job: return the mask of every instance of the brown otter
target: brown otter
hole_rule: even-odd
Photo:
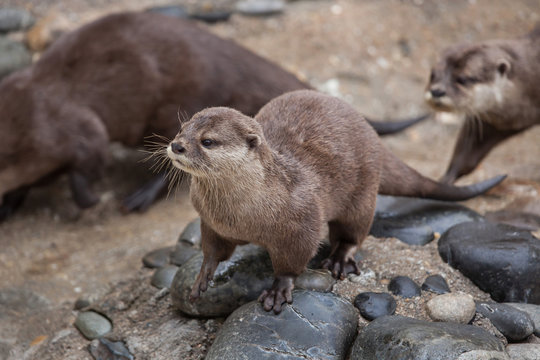
[[[229,40],[222,39],[200,28],[193,22],[150,13],[122,13],[105,17],[62,37],[30,68],[11,75],[0,83],[0,221],[14,211],[22,202],[29,188],[49,175],[68,171],[74,199],[79,206],[84,208],[96,204],[98,197],[91,191],[90,182],[102,174],[109,141],[116,141],[132,146],[142,145],[145,137],[155,133],[171,139],[178,130],[177,111],[190,116],[203,108],[211,106],[229,106],[252,116],[271,99],[287,91],[309,88],[307,84],[298,80],[295,76]],[[126,210],[144,210],[152,203],[167,183],[165,177],[159,174],[153,181],[125,200]],[[391,123],[390,132],[397,131],[421,119]],[[385,124],[373,123],[385,132]]]
[[[540,24],[532,32],[523,37],[510,40],[495,40],[472,44],[460,44],[449,48],[443,52],[442,58],[432,70],[425,97],[429,104],[436,110],[454,112],[465,115],[465,123],[460,131],[451,162],[441,181],[451,183],[458,178],[471,172],[493,147],[502,141],[535,125],[540,123],[540,71],[537,66],[540,61]]]
[[[359,271],[353,255],[368,233],[373,219],[377,193],[404,196],[415,196],[445,200],[463,200],[483,193],[503,180],[503,175],[475,185],[460,187],[438,183],[422,176],[388,151],[364,118],[345,102],[327,95],[307,90],[289,92],[271,101],[253,118],[232,109],[220,107],[202,110],[181,126],[181,130],[167,148],[168,155],[175,166],[191,175],[191,200],[201,217],[202,246],[204,261],[191,293],[192,299],[196,299],[207,287],[219,262],[229,258],[236,246],[250,242],[263,246],[269,251],[276,277],[272,287],[260,296],[265,309],[280,312],[284,302],[292,302],[293,279],[299,275],[316,252],[328,223],[332,254],[323,263],[323,267],[331,270],[334,276],[343,278],[345,274]]]

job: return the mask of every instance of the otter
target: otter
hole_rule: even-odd
[[[229,258],[237,245],[254,243],[268,249],[276,276],[272,287],[262,293],[259,299],[267,311],[280,312],[284,303],[291,303],[293,282],[317,251],[327,223],[332,252],[321,265],[331,271],[334,277],[342,278],[349,273],[360,273],[353,256],[357,248],[368,234],[374,215],[377,193],[400,196],[413,196],[452,201],[463,200],[482,194],[502,181],[505,176],[501,176],[473,185],[462,187],[439,183],[424,177],[401,161],[385,148],[373,128],[347,103],[331,96],[308,90],[301,90],[285,94],[271,101],[253,118],[229,108],[219,107],[206,109],[196,114],[188,121],[182,124],[180,131],[167,148],[168,156],[175,167],[191,175],[190,197],[201,218],[202,245],[204,260],[190,296],[195,301],[206,288],[219,262]]]
[[[13,213],[22,202],[31,187],[54,175],[68,172],[74,200],[79,207],[86,208],[95,204],[99,197],[91,190],[91,183],[102,175],[107,154],[108,142],[115,141],[134,147],[143,145],[144,139],[155,133],[172,140],[178,129],[177,111],[189,117],[208,106],[226,106],[235,108],[249,115],[255,115],[260,108],[274,97],[291,90],[311,88],[292,74],[229,40],[222,39],[200,28],[194,22],[152,13],[119,13],[102,18],[61,37],[41,57],[33,66],[4,78],[0,84],[0,221]],[[128,211],[147,209],[166,186],[167,178],[159,173],[154,179],[124,201],[124,208]],[[420,117],[388,124],[372,122],[382,132],[395,132],[424,119]]]
[[[538,65],[540,58],[540,23],[532,32],[520,38],[508,40],[494,40],[471,44],[459,44],[444,50],[441,59],[432,70],[425,94],[425,99],[435,110],[451,112],[464,115],[465,122],[459,133],[451,161],[441,181],[452,184],[456,179],[473,171],[490,150],[504,140],[529,128],[540,123],[540,72]]]

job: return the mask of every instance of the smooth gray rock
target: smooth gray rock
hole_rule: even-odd
[[[23,9],[15,8],[0,8],[0,32],[7,32],[27,29],[35,23],[35,18],[27,11]]]
[[[100,338],[92,341],[88,347],[89,353],[93,356],[95,360],[132,360],[135,358],[129,352],[124,343],[120,341],[116,342],[111,341],[105,338]]]
[[[361,315],[366,319],[370,321],[382,316],[394,314],[397,306],[396,302],[392,295],[388,293],[364,292],[356,295],[354,302],[354,306],[359,309]]]
[[[184,6],[180,5],[166,5],[162,6],[158,6],[149,8],[146,11],[148,12],[157,13],[168,16],[182,19],[184,18],[188,18],[189,15],[187,10]]]
[[[300,275],[295,281],[295,287],[300,288],[307,290],[323,292],[330,292],[337,280],[333,278],[328,270],[316,270],[308,269]]]
[[[278,14],[283,12],[285,7],[284,1],[280,0],[245,0],[243,1],[239,1],[236,5],[236,10],[240,13],[244,15],[257,16],[264,16]]]
[[[370,233],[377,237],[395,237],[406,243],[413,245],[424,245],[433,240],[435,232],[442,233],[454,225],[460,223],[470,221],[483,221],[482,216],[472,210],[458,204],[446,202],[423,199],[416,199],[399,197],[383,196],[379,195],[377,198],[377,206],[373,224]]]
[[[528,314],[533,322],[535,327],[534,332],[536,336],[540,337],[540,305],[531,304],[515,303],[506,303],[506,304],[524,312]]]
[[[534,330],[534,324],[528,314],[511,306],[505,304],[478,302],[476,305],[476,311],[488,318],[497,329],[510,341],[514,342],[523,340],[532,334]]]
[[[170,288],[175,275],[179,268],[174,265],[167,265],[157,269],[154,273],[151,279],[151,284],[159,289],[164,288]]]
[[[15,71],[30,65],[32,61],[31,56],[26,46],[21,43],[11,40],[5,37],[0,36],[0,79]]]
[[[512,360],[540,360],[540,344],[511,344],[507,346],[506,350]]]
[[[201,222],[200,218],[196,218],[187,225],[179,236],[178,243],[184,243],[191,246],[200,245],[201,241],[201,233],[200,228]]]
[[[438,294],[443,294],[451,292],[451,291],[446,281],[442,276],[437,274],[438,275],[432,275],[427,277],[421,287],[421,289],[425,291],[429,291]]]
[[[394,294],[405,298],[409,298],[419,296],[421,295],[421,290],[419,286],[410,278],[406,276],[397,276],[392,279],[388,285],[388,290]]]
[[[86,312],[80,312],[76,319],[75,324],[74,324],[77,328],[87,339],[92,340],[103,336],[109,333],[112,329],[112,325],[109,320],[102,315],[92,311],[88,311]]]
[[[174,249],[169,255],[169,261],[170,263],[179,267],[186,263],[190,259],[195,255],[201,254],[201,250],[190,246],[185,243],[177,243],[174,248]]]
[[[366,326],[357,338],[352,348],[350,359],[355,360],[405,359],[410,360],[429,360],[433,359],[444,360],[467,359],[467,352],[474,352],[476,357],[469,357],[469,359],[482,359],[482,352],[490,355],[489,360],[507,360],[508,358],[504,351],[504,347],[500,341],[484,330],[473,326],[454,323],[435,323],[395,315],[393,316],[384,316],[376,319]]]
[[[159,268],[164,266],[169,263],[170,254],[174,251],[174,247],[164,247],[166,248],[161,248],[151,251],[144,256],[142,260],[144,266],[151,268]]]
[[[450,293],[437,296],[433,298],[426,303],[426,310],[431,319],[437,321],[452,322],[466,324],[472,320],[476,312],[475,302],[472,296],[465,293],[458,292],[456,293]]]
[[[528,232],[508,225],[472,222],[456,225],[443,234],[438,243],[438,249],[443,260],[459,270],[476,284],[482,290],[490,293],[491,297],[498,302],[524,302],[540,304],[540,249],[540,240],[533,236]]]
[[[207,355],[205,360],[250,359],[300,360],[311,359],[345,359],[348,349],[355,336],[358,322],[357,313],[353,306],[347,301],[331,293],[310,292],[303,290],[294,290],[293,295],[293,303],[284,307],[283,311],[278,316],[271,312],[265,312],[257,301],[251,302],[238,309],[228,317],[218,334]]]

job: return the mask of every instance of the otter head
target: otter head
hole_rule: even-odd
[[[480,115],[501,108],[504,104],[505,99],[513,89],[511,78],[512,74],[512,61],[515,56],[512,51],[497,43],[486,42],[481,44],[471,45],[460,45],[449,48],[444,51],[442,58],[432,70],[425,94],[425,99],[435,110],[464,113],[471,115]]]
[[[213,177],[228,177],[249,169],[258,158],[261,148],[265,142],[261,126],[252,118],[230,108],[217,107],[206,109],[196,114],[188,121],[182,124],[180,131],[169,145],[167,149],[168,155],[174,166],[196,177],[206,178]]]

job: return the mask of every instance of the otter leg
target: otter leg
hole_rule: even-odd
[[[360,272],[354,257],[358,244],[364,239],[367,234],[367,232],[360,227],[336,221],[329,222],[329,232],[331,247],[331,255],[321,263],[322,267],[331,271],[334,278],[344,279],[347,274],[352,273],[359,274]]]
[[[135,192],[124,199],[123,204],[123,209],[127,212],[131,212],[136,210],[143,212],[147,210],[164,191],[168,182],[167,178],[165,173],[161,173],[156,176],[151,180],[140,188]]]
[[[489,153],[491,149],[504,140],[524,130],[499,130],[486,122],[472,118],[467,118],[459,134],[450,163],[445,174],[440,180],[442,183],[453,183],[456,179],[473,171],[483,158]]]
[[[195,281],[190,296],[190,301],[194,301],[200,297],[201,293],[207,290],[208,284],[212,279],[219,262],[226,260],[232,255],[236,246],[237,245],[225,239],[214,231],[203,221],[201,223],[201,244],[204,257],[200,272]]]
[[[79,172],[74,170],[70,172],[69,177],[71,190],[75,201],[77,205],[81,208],[87,208],[92,206],[96,204],[99,200],[98,196],[91,190],[90,181],[86,176]]]

